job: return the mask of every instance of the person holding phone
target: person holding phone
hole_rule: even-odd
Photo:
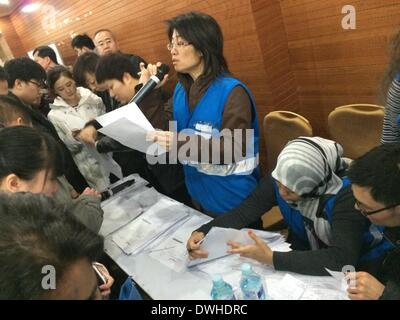
[[[106,267],[102,264],[98,262],[94,262],[92,265],[93,269],[95,270],[99,288],[103,300],[109,299],[111,292],[111,288],[114,282],[114,278],[110,275]]]

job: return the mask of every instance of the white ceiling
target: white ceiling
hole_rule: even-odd
[[[10,4],[8,5],[4,5],[0,4],[0,17],[8,16],[9,15],[24,1],[22,0],[9,0]]]

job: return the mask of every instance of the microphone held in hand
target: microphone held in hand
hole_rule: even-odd
[[[169,66],[165,64],[161,64],[161,65],[158,69],[157,74],[150,77],[150,78],[135,95],[130,102],[131,103],[133,102],[137,104],[141,102],[159,83],[163,80],[165,75],[168,74],[169,70]]]

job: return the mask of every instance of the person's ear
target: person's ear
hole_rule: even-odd
[[[16,175],[12,173],[13,174],[10,174],[3,179],[2,185],[2,189],[4,189],[4,191],[14,193],[19,192],[21,189],[21,179]]]
[[[16,79],[14,83],[14,87],[12,88],[19,90],[23,87],[24,81],[20,80],[21,79]]]
[[[25,124],[23,118],[22,117],[18,117],[16,120],[17,125],[20,126]]]
[[[50,56],[49,58],[48,56],[44,58],[46,65],[47,66],[48,66],[52,63],[51,62]]]
[[[124,72],[122,80],[123,84],[128,85],[131,83],[133,78],[129,73],[125,72]]]

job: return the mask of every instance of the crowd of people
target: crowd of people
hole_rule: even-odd
[[[356,273],[346,275],[356,279],[356,285],[348,289],[350,299],[400,299],[400,125],[398,121],[400,112],[399,35],[393,41],[394,54],[385,81],[387,100],[381,145],[351,162],[343,157],[343,148],[336,142],[320,137],[300,137],[288,142],[279,155],[275,168],[261,179],[259,164],[259,121],[254,97],[248,87],[231,73],[223,53],[224,42],[221,28],[214,18],[204,13],[188,12],[167,20],[167,46],[178,80],[172,95],[164,86],[172,80],[167,76],[138,106],[156,130],[149,138],[169,152],[175,147],[185,156],[185,161],[150,164],[145,153],[130,149],[98,132],[101,126],[94,118],[126,105],[158,69],[160,62],[149,63],[141,56],[121,52],[117,39],[111,30],[101,29],[94,33],[93,40],[86,34],[75,36],[71,44],[78,57],[72,68],[61,66],[53,49],[42,45],[33,51],[34,60],[22,57],[7,61],[0,73],[0,239],[0,299],[99,299],[110,297],[114,279],[100,261],[103,255],[103,239],[98,233],[104,220],[100,193],[121,177],[137,172],[160,192],[210,216],[214,219],[193,232],[186,244],[191,259],[206,258],[208,254],[201,246],[201,241],[213,226],[241,229],[245,227],[262,228],[261,217],[274,206],[278,205],[289,231],[290,252],[275,252],[252,231],[248,234],[254,244],[229,243],[231,253],[254,259],[278,270],[313,275],[327,275],[325,268],[338,271],[347,265],[355,266]],[[49,289],[42,286],[43,266],[52,266],[57,271],[56,286]],[[121,288],[125,297],[140,299],[133,280],[128,278]],[[194,148],[187,149],[178,136],[184,132],[189,139],[196,138]],[[98,283],[97,270],[103,275],[104,283]],[[253,132],[249,140],[245,134]]]

